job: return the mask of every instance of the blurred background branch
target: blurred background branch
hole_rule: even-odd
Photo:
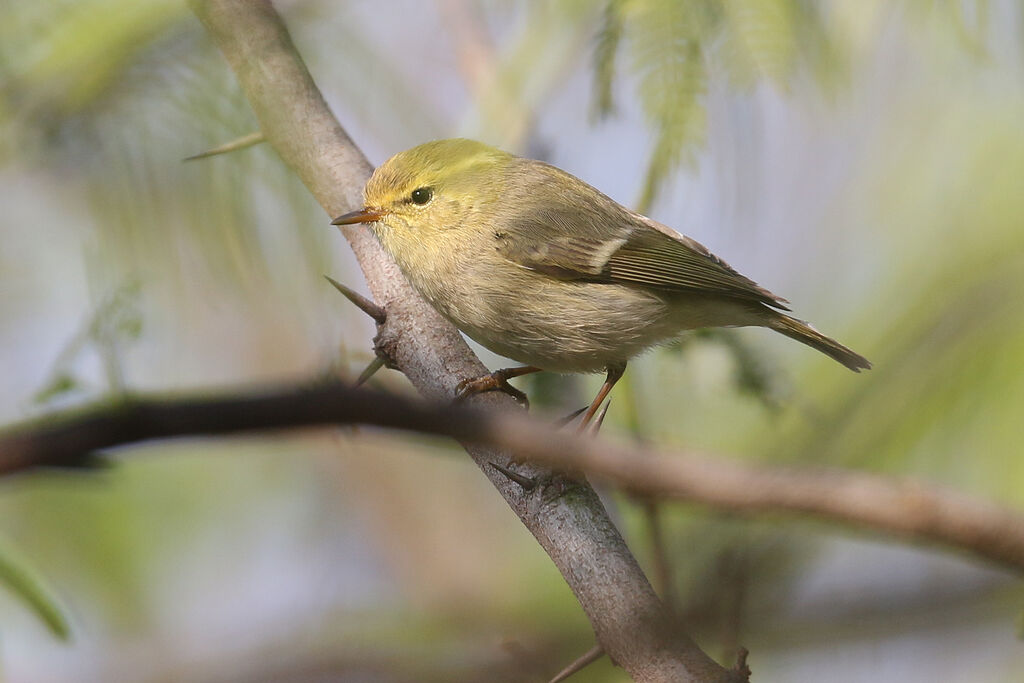
[[[465,443],[508,449],[515,459],[528,459],[565,472],[583,471],[637,496],[701,503],[728,513],[799,513],[915,541],[940,544],[1016,570],[1024,572],[1024,513],[921,483],[836,469],[757,466],[716,457],[595,441],[512,412],[474,410],[457,406],[439,406],[332,382],[207,398],[144,399],[139,396],[113,405],[105,403],[65,415],[52,415],[0,432],[0,475],[37,467],[76,465],[81,457],[99,450],[151,439],[215,435],[320,426],[362,424],[451,437]],[[542,486],[523,495],[543,499],[547,494]]]

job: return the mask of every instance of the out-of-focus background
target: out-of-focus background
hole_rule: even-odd
[[[335,113],[374,164],[420,141],[464,134],[551,162],[702,242],[762,284],[790,299],[796,312],[869,357],[876,368],[858,376],[802,346],[762,330],[694,336],[635,361],[616,395],[604,429],[619,436],[773,462],[833,464],[933,481],[1009,505],[1024,505],[1024,13],[1011,0],[729,0],[334,2],[276,2]],[[363,429],[155,444],[111,453],[116,466],[88,474],[36,474],[0,481],[0,557],[21,574],[0,584],[0,680],[24,683],[82,681],[543,681],[594,643],[586,620],[555,569],[465,455],[448,443]],[[353,378],[370,360],[371,324],[322,280],[325,273],[366,291],[346,244],[308,194],[265,145],[190,164],[182,158],[256,130],[255,120],[222,57],[180,0],[43,0],[0,4],[0,422],[7,423],[124,391],[213,390],[334,373]],[[757,681],[1011,681],[1024,672],[1024,644],[1018,638],[1024,591],[1016,576],[965,558],[793,519],[739,519],[677,504],[658,507],[609,491],[606,500],[642,563],[708,651],[730,663],[738,643],[747,646]],[[541,376],[522,380],[539,412],[582,406],[601,378]],[[603,661],[578,676],[581,681],[622,681],[625,674]],[[397,391],[412,391],[400,375],[384,370],[372,382]],[[652,517],[663,531],[667,563],[654,562]],[[63,641],[40,618],[49,609],[70,628]],[[46,595],[35,610],[22,597]]]

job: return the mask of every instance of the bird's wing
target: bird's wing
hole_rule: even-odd
[[[661,289],[713,294],[760,303],[787,311],[786,302],[737,272],[699,243],[647,218],[627,211],[601,195],[608,202],[601,211],[586,204],[567,205],[524,212],[507,223],[507,229],[496,232],[498,250],[506,259],[523,267],[561,279],[643,286]],[[609,223],[607,210],[612,208],[621,220]]]

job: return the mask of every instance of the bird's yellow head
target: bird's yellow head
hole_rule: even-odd
[[[375,170],[364,190],[364,208],[336,218],[332,223],[338,225],[368,223],[391,250],[405,240],[421,241],[440,231],[459,229],[468,220],[501,198],[500,187],[504,180],[503,172],[515,157],[498,149],[467,139],[449,139],[425,143],[395,155]]]

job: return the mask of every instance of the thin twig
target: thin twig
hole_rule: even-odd
[[[596,645],[571,663],[563,669],[550,680],[549,683],[559,683],[567,679],[601,658],[605,653],[603,649],[600,645]]]
[[[220,155],[247,148],[262,143],[265,139],[261,131],[257,131],[236,139],[200,153],[184,158],[183,161],[186,162],[208,158],[213,156]]]

